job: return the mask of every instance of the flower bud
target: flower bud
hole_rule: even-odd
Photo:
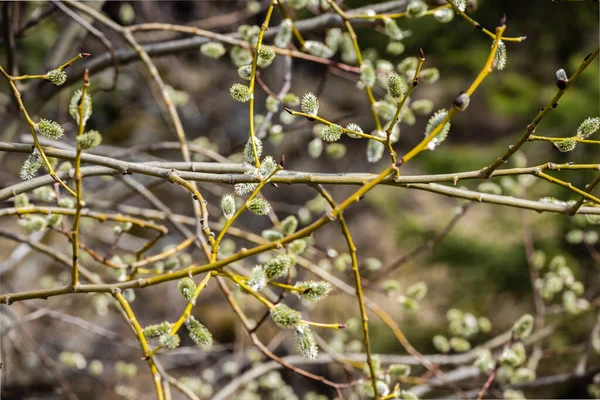
[[[231,97],[237,101],[241,102],[245,102],[249,101],[253,97],[251,92],[248,86],[238,83],[236,83],[232,85],[230,89],[230,93]]]
[[[102,140],[102,136],[97,130],[92,130],[76,137],[77,145],[83,150],[88,150],[93,148],[101,144]]]
[[[533,325],[534,321],[533,317],[529,314],[525,314],[514,324],[512,328],[513,336],[516,340],[521,340],[527,338],[531,333],[533,329]]]
[[[319,107],[319,103],[317,98],[314,94],[309,92],[304,95],[301,101],[301,108],[304,113],[316,116],[318,112]]]
[[[581,139],[585,139],[592,135],[600,129],[600,117],[591,117],[583,121],[577,130],[577,137]]]
[[[497,51],[496,51],[493,62],[492,63],[492,67],[498,69],[498,70],[502,70],[506,67],[507,59],[507,54],[506,47],[503,41],[501,39],[498,43]]]
[[[269,203],[264,199],[260,198],[254,198],[246,203],[247,209],[253,213],[257,215],[267,215],[270,211],[271,208]]]
[[[302,299],[315,302],[321,300],[327,296],[332,289],[332,285],[328,282],[324,281],[305,281],[303,282],[297,282],[294,287],[297,289],[295,293]]]
[[[237,72],[239,77],[245,80],[251,80],[252,72],[252,65],[243,65],[238,68]]]
[[[406,11],[407,17],[412,18],[419,18],[423,16],[427,10],[428,8],[427,4],[425,3],[421,0],[412,0],[408,5],[406,9]]]
[[[405,90],[404,85],[402,79],[398,74],[394,72],[390,72],[388,75],[387,87],[387,91],[390,96],[396,99],[403,96]]]
[[[315,360],[318,355],[318,346],[316,340],[312,331],[308,325],[304,324],[301,324],[296,327],[294,336],[294,340],[297,350],[302,356],[311,360]]]
[[[273,61],[276,56],[276,54],[274,50],[269,46],[261,46],[260,50],[258,52],[258,56],[262,59],[268,61]]]
[[[28,157],[25,161],[22,167],[20,172],[20,176],[22,180],[31,180],[35,175],[42,165],[42,158],[39,152],[35,149]]]
[[[322,128],[320,132],[320,137],[323,141],[330,142],[334,142],[340,139],[342,134],[343,134],[343,130],[342,127],[336,124],[331,124],[333,125],[328,125]]]
[[[67,75],[64,71],[59,69],[54,69],[56,70],[52,70],[47,73],[47,77],[48,81],[57,86],[61,86],[65,83],[67,79]]]
[[[322,42],[310,40],[306,40],[304,44],[304,51],[314,56],[324,58],[330,58],[336,53]]]
[[[289,18],[285,18],[282,22],[279,28],[279,30],[275,38],[274,42],[276,46],[282,48],[286,48],[292,39],[293,29],[292,31],[293,22]]]
[[[439,9],[434,12],[434,18],[438,21],[442,23],[447,23],[453,20],[454,16],[454,11],[451,9]]]
[[[45,137],[53,140],[57,140],[61,138],[64,134],[64,130],[58,122],[46,119],[39,119],[41,120],[37,123],[37,127],[40,133]]]
[[[143,329],[143,333],[146,339],[150,339],[158,337],[168,333],[171,329],[171,323],[165,321],[159,324],[149,325]]]
[[[284,255],[279,255],[268,262],[265,267],[265,273],[268,280],[273,280],[278,278],[284,275],[292,264],[292,260],[288,256]]]
[[[171,349],[177,348],[179,346],[180,342],[180,338],[178,334],[175,334],[171,335],[167,333],[160,336],[159,340],[159,344],[164,348]]]
[[[302,319],[302,314],[299,312],[281,303],[276,305],[270,309],[270,314],[272,319],[275,324],[281,328],[288,329],[296,328],[299,324]]]
[[[212,334],[210,332],[205,326],[198,321],[191,315],[186,318],[185,323],[187,329],[189,333],[189,337],[199,346],[204,347],[208,347],[212,346],[213,342]]]
[[[561,152],[569,152],[575,149],[577,145],[577,141],[574,137],[570,137],[562,140],[553,142],[554,146]]]
[[[78,88],[74,93],[70,100],[69,105],[69,113],[74,120],[80,125],[79,116],[79,104],[81,100],[82,94],[82,90]],[[92,113],[92,100],[90,95],[86,92],[85,96],[83,100],[83,124],[85,124],[90,117]]]
[[[228,220],[232,218],[236,211],[236,207],[235,200],[233,196],[229,194],[227,194],[222,197],[221,202],[221,207],[223,214]]]
[[[178,288],[182,296],[187,300],[193,304],[195,304],[195,293],[197,288],[195,282],[191,278],[187,277],[182,279],[178,283]]]
[[[290,215],[284,219],[281,223],[279,227],[279,230],[285,235],[290,235],[296,231],[298,225],[298,221],[296,217],[292,215]]]
[[[210,58],[214,59],[218,59],[225,54],[225,49],[223,45],[219,42],[209,42],[204,44],[200,48],[200,52],[204,55]]]
[[[372,87],[375,83],[376,77],[375,71],[373,67],[370,63],[364,63],[361,68],[361,72],[360,79],[363,84],[368,87]]]

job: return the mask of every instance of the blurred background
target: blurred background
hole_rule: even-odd
[[[435,353],[432,336],[449,336],[446,312],[452,307],[492,321],[491,331],[469,338],[473,347],[506,331],[522,314],[535,312],[524,237],[547,262],[560,255],[586,290],[582,297],[593,304],[600,294],[598,229],[581,218],[482,204],[469,204],[436,194],[389,186],[379,187],[344,213],[355,241],[368,296],[386,309],[420,353]],[[477,170],[491,163],[521,136],[526,126],[557,92],[555,71],[563,67],[570,76],[599,42],[599,6],[594,2],[507,1],[480,0],[470,16],[492,31],[504,13],[507,18],[507,36],[528,36],[522,43],[507,43],[507,69],[493,73],[471,99],[469,110],[454,117],[449,137],[437,151],[424,152],[401,169],[404,175],[448,173]],[[104,295],[80,295],[2,306],[2,398],[64,398],[56,378],[65,380],[80,398],[153,398],[153,388],[134,336]],[[201,55],[198,48],[153,59],[175,101],[189,141],[237,162],[248,137],[248,105],[231,100],[229,87],[240,80],[228,54],[217,61]],[[427,67],[439,69],[440,80],[417,87],[411,100],[430,99],[434,110],[449,107],[457,93],[467,88],[485,63],[492,41],[458,16],[446,24],[429,17],[397,20],[400,28],[411,32],[400,55],[385,52],[389,39],[378,25],[357,29],[358,40],[367,60],[387,59],[395,65],[424,49]],[[115,76],[111,64],[92,75],[93,115],[88,125],[102,133],[103,143],[97,153],[115,157],[124,148],[177,141],[164,116],[159,95],[140,62],[120,64],[117,88],[107,92]],[[101,42],[50,2],[2,2],[2,29],[17,32],[11,52],[7,34],[1,40],[0,65],[23,74],[42,74],[82,51],[97,57],[108,52]],[[263,357],[252,349],[246,333],[215,284],[205,291],[194,313],[211,331],[217,344],[209,351],[197,351],[182,334],[182,347],[160,357],[172,376],[185,379],[201,398],[209,398]],[[205,1],[122,2],[118,1],[86,3],[123,25],[156,22],[190,25],[223,33],[234,32],[243,24],[260,25],[264,18],[265,2]],[[314,124],[302,118],[291,119],[277,111],[271,123],[282,127],[270,130],[263,155],[286,156],[286,169],[311,172],[379,172],[389,164],[386,155],[376,165],[366,161],[366,141],[342,138],[345,154],[341,159],[338,147],[312,158],[307,147],[315,137]],[[358,83],[358,74],[299,59],[293,60],[291,93],[301,96],[308,91],[319,94],[320,115],[342,125],[355,121],[368,133],[374,128],[367,97]],[[575,317],[565,316],[559,296],[547,303],[547,324],[560,323],[542,343],[542,352],[537,377],[573,372],[598,313],[589,311]],[[55,261],[0,236],[2,293],[62,285],[70,279],[69,270]],[[573,136],[583,119],[599,115],[599,63],[596,59],[538,128],[536,134],[551,137]],[[285,301],[319,321],[353,321],[349,330],[319,332],[337,353],[361,352],[358,306],[352,298],[336,289],[329,297],[311,308],[291,295]],[[63,125],[67,136],[60,142],[73,146],[76,127],[67,112],[70,96],[82,83],[78,80],[58,89],[45,81],[25,83],[22,97],[32,116],[54,119]],[[174,282],[137,291],[132,307],[143,325],[176,318],[186,305]],[[320,217],[325,209],[310,186],[283,186],[278,189],[268,186],[263,190],[280,219],[290,214],[299,215],[303,226]],[[348,250],[336,224],[330,224],[315,234],[305,258],[351,285],[352,272],[338,256]],[[254,393],[265,398],[303,398],[308,392],[334,397],[332,389],[284,370],[261,377]],[[571,153],[560,153],[549,142],[529,142],[507,167],[555,162],[597,163],[600,158],[598,145],[580,146]],[[112,205],[151,206],[118,178],[96,177],[84,179],[89,204],[110,209]],[[28,130],[5,79],[0,79],[0,140],[29,143]],[[549,196],[565,201],[576,199],[570,191],[527,178],[493,180],[504,193],[534,200]],[[590,377],[524,391],[528,398],[589,398]],[[134,175],[176,213],[192,216],[188,194],[160,181]],[[373,353],[385,355],[407,354],[390,331],[374,314],[370,320]],[[87,245],[107,253],[114,242],[113,226],[84,219],[81,226]],[[401,155],[421,141],[430,112],[400,126],[401,136],[394,149]],[[295,354],[292,335],[266,323],[258,336],[281,356]],[[17,184],[24,154],[0,154],[0,187]],[[280,56],[259,74],[267,87],[277,94],[283,82],[285,57]],[[441,240],[380,279],[369,283],[381,265],[387,266],[436,237]],[[429,293],[412,309],[396,299],[412,284],[425,281]],[[124,154],[130,160],[182,160],[177,148]],[[233,191],[228,185],[199,184],[210,204],[210,214],[217,215],[220,196]],[[124,259],[149,236],[135,228],[119,242],[118,255]],[[31,238],[69,255],[70,245],[64,236],[50,230]],[[338,365],[321,364],[301,366],[338,382],[350,379]],[[581,188],[595,177],[594,171],[552,173]],[[245,216],[237,224],[255,234],[271,227],[270,219]],[[183,35],[162,32],[137,34],[141,43],[168,41]],[[239,297],[248,315],[258,321],[265,310],[255,300]],[[118,52],[128,46],[113,32],[94,22]],[[1,230],[26,235],[13,216],[0,219]],[[90,258],[81,261],[109,282],[118,279]],[[326,186],[338,202],[346,198],[356,187]],[[306,19],[325,11],[318,8],[290,12],[294,20]],[[257,113],[266,114],[266,93],[257,85]],[[183,239],[175,232],[158,243],[160,248],[178,243]],[[362,7],[376,2],[344,0],[343,9]],[[305,33],[306,39],[323,40],[326,28]],[[476,191],[481,181],[463,181],[459,184]],[[198,249],[187,251],[196,263],[204,260]],[[93,359],[104,365],[101,374],[90,370]],[[465,387],[480,388],[484,377],[467,382]],[[249,244],[237,239],[226,244],[238,249]],[[297,268],[297,279],[309,279],[312,274]],[[453,394],[446,389],[427,393],[429,397]],[[589,368],[600,365],[597,353],[588,360]],[[280,25],[280,13],[274,12],[271,26]],[[385,96],[385,89],[375,89],[377,100]],[[40,21],[21,31],[33,17]],[[206,161],[207,157],[196,153],[195,161]],[[42,315],[21,320],[36,311]]]

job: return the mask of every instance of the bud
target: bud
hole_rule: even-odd
[[[302,319],[302,314],[299,312],[281,303],[276,305],[270,309],[270,314],[272,319],[275,324],[281,328],[287,329],[291,329],[297,327]]]
[[[279,230],[285,235],[290,235],[296,231],[298,225],[298,221],[296,217],[292,215],[290,215],[284,219],[281,223],[279,227]]]
[[[334,52],[338,50],[341,44],[342,40],[342,30],[339,28],[332,28],[328,30],[328,31],[325,38],[325,42],[328,47],[334,51]]]
[[[229,194],[227,194],[222,197],[221,202],[221,207],[223,214],[228,220],[232,218],[236,211],[236,207],[235,200],[233,196]]]
[[[306,241],[302,239],[298,239],[288,244],[288,249],[291,253],[295,254],[299,254],[303,253],[306,249],[307,245]]]
[[[74,120],[80,125],[79,116],[79,104],[81,100],[82,94],[82,90],[78,88],[74,93],[70,100],[69,105],[69,113]],[[83,124],[85,124],[90,117],[92,113],[92,100],[90,95],[86,92],[85,96],[83,100]]]
[[[261,46],[260,50],[258,52],[258,56],[262,59],[269,62],[273,61],[276,56],[276,54],[272,47],[266,46]]]
[[[368,87],[372,87],[375,83],[376,77],[375,71],[373,67],[370,63],[364,63],[361,67],[361,72],[360,79],[363,84]]]
[[[389,367],[389,374],[393,381],[394,380],[398,380],[403,377],[409,376],[411,372],[411,366],[406,364],[391,364]]]
[[[341,143],[331,143],[333,144],[329,144],[326,148],[326,152],[328,156],[335,160],[341,159],[345,156],[347,149],[345,145]]]
[[[436,68],[426,68],[428,69],[423,69],[420,74],[420,81],[427,84],[432,84],[439,80],[440,74],[438,69]]]
[[[438,21],[442,23],[447,23],[453,20],[454,16],[454,11],[451,9],[439,9],[434,12],[434,18]]]
[[[159,324],[149,325],[143,329],[143,333],[146,339],[150,339],[158,337],[168,333],[171,329],[171,323],[165,321]]]
[[[51,187],[47,186],[43,186],[33,190],[33,195],[35,199],[45,202],[49,202],[53,201],[56,197],[56,193],[55,192]]]
[[[349,123],[346,127],[347,130],[362,133],[364,133],[362,129],[358,124],[354,123]],[[348,132],[347,131],[347,136],[351,138],[357,139],[361,138],[361,136]]]
[[[14,205],[14,207],[18,208],[21,207],[25,207],[29,206],[29,199],[27,195],[28,194],[22,193],[14,197],[13,201]]]
[[[465,352],[471,349],[471,344],[465,339],[458,337],[452,337],[450,340],[450,345],[453,350],[457,352]]]
[[[336,124],[331,124],[333,125],[328,125],[322,128],[320,132],[320,137],[323,141],[330,142],[334,142],[340,139],[342,134],[343,134],[343,130],[342,127]]]
[[[581,139],[585,139],[592,135],[600,129],[600,117],[591,117],[583,121],[577,130],[577,137]]]
[[[513,337],[517,340],[521,340],[527,338],[531,333],[533,329],[534,319],[530,314],[525,314],[514,324],[512,329]]]
[[[490,320],[488,318],[484,317],[478,317],[477,319],[477,323],[480,331],[484,333],[488,333],[490,332],[492,328],[492,324]]]
[[[322,42],[310,40],[306,40],[304,44],[304,51],[314,56],[324,58],[330,58],[336,53]]]
[[[252,291],[257,292],[261,291],[267,285],[267,280],[265,272],[262,266],[258,265],[252,268],[249,279],[246,284]]]
[[[464,12],[466,10],[467,2],[466,0],[450,0],[449,2],[461,11],[463,11]]]
[[[397,106],[385,100],[381,100],[374,103],[373,108],[378,115],[384,120],[388,121],[392,120],[395,114]],[[383,132],[382,134],[377,134],[381,137],[384,137],[385,135]]]
[[[51,226],[55,227],[61,224],[63,215],[58,214],[51,214],[47,216],[47,222],[49,226]]]
[[[299,105],[300,104],[300,100],[298,96],[292,93],[288,93],[284,95],[282,99],[285,104],[291,107],[295,107]]]
[[[271,175],[277,169],[278,165],[276,161],[270,156],[266,156],[263,160],[260,167],[260,173],[263,178],[265,178]]]
[[[505,365],[509,365],[512,367],[517,367],[525,362],[526,358],[526,351],[524,346],[522,342],[517,342],[511,346],[503,350],[503,351],[499,358],[499,362]]]
[[[562,140],[553,142],[554,146],[561,152],[569,152],[575,149],[577,145],[577,141],[574,137],[570,137]]]
[[[385,145],[381,142],[375,140],[369,139],[367,146],[367,158],[368,162],[373,163],[379,161],[382,157],[385,149]]]
[[[104,370],[103,363],[99,360],[92,360],[88,366],[88,372],[92,375],[97,377],[98,376],[102,375],[102,374]]]
[[[416,69],[418,65],[419,61],[417,57],[408,57],[398,64],[397,67],[398,72],[407,75],[413,75],[413,74]]]
[[[426,12],[428,8],[427,4],[425,3],[421,0],[412,0],[408,5],[406,9],[406,11],[407,17],[412,18],[419,18],[423,16]]]
[[[244,148],[244,160],[249,163],[255,163],[254,151],[251,140],[253,139],[250,137],[247,142]],[[263,149],[263,145],[261,140],[255,137],[254,140],[254,146],[256,149],[257,157],[260,158],[262,154]]]
[[[429,136],[446,118],[448,116],[448,112],[444,109],[440,109],[429,120],[425,132],[425,137]],[[431,150],[435,150],[446,138],[450,129],[450,122],[446,122],[442,129],[438,132],[436,136],[428,144],[428,148]]]
[[[77,145],[83,150],[88,150],[93,148],[101,144],[102,140],[102,136],[97,130],[92,130],[76,137]]]
[[[318,158],[322,153],[323,149],[323,143],[320,138],[316,138],[314,139],[308,143],[308,148],[307,148],[309,156],[314,159]]]
[[[495,363],[492,357],[491,352],[487,349],[482,349],[478,354],[478,356],[473,365],[480,370],[483,374],[489,374],[495,367]]]
[[[25,161],[22,167],[20,172],[20,176],[22,180],[29,180],[33,179],[36,173],[42,165],[42,158],[40,154],[36,148],[28,157]]]
[[[43,230],[47,227],[48,221],[44,217],[37,215],[28,215],[28,216],[19,220],[18,224],[31,232],[39,232]]]
[[[283,234],[280,232],[276,230],[272,229],[269,229],[262,231],[261,236],[267,240],[270,241],[275,241],[280,239],[283,238]]]
[[[319,107],[319,103],[317,98],[314,94],[309,92],[304,95],[301,101],[301,108],[304,113],[316,116],[318,112]]]
[[[164,348],[171,349],[177,348],[179,346],[180,342],[180,338],[178,334],[175,334],[171,335],[167,333],[160,336],[159,340],[159,344]]]
[[[510,380],[510,384],[522,384],[531,382],[535,380],[536,374],[534,370],[527,368],[518,368],[513,374]]]
[[[332,285],[328,282],[324,281],[305,281],[303,282],[297,282],[294,287],[297,289],[295,293],[302,299],[315,302],[321,300],[327,296],[332,289]]]
[[[236,83],[232,85],[230,89],[230,93],[231,97],[237,101],[242,102],[246,102],[250,100],[253,96],[248,86],[238,83]]]
[[[250,65],[243,65],[238,68],[237,72],[239,77],[245,80],[251,80],[252,70],[252,66]]]
[[[195,293],[197,288],[195,282],[191,278],[187,277],[182,279],[178,283],[178,288],[182,296],[190,302],[190,303],[195,304]]]
[[[218,59],[225,54],[225,49],[223,45],[219,42],[209,42],[204,44],[200,48],[200,52],[204,55],[210,58],[214,59]]]
[[[209,330],[192,316],[188,316],[185,321],[186,327],[189,333],[190,338],[199,346],[204,347],[208,347],[212,346],[213,342],[212,335]]]
[[[304,324],[299,324],[301,325],[296,326],[294,338],[295,343],[297,351],[304,357],[314,361],[318,357],[318,348],[316,340],[312,331],[308,325]]]
[[[292,31],[293,21],[288,18],[283,20],[279,28],[279,30],[275,38],[274,42],[276,46],[282,48],[286,48],[292,39],[293,29]]]
[[[57,86],[61,86],[65,83],[67,79],[67,75],[64,71],[59,69],[54,69],[56,70],[52,70],[47,73],[47,77],[48,81]]]
[[[560,69],[556,71],[557,85],[559,89],[563,90],[566,88],[568,80],[569,80],[566,73],[564,69]]]
[[[492,67],[497,69],[499,70],[503,70],[506,66],[507,60],[507,56],[506,47],[503,41],[501,39],[498,44],[498,47],[494,57],[494,59],[492,63]]]
[[[405,38],[405,34],[398,26],[395,20],[391,19],[392,18],[385,17],[384,20],[384,27],[385,33],[389,36],[394,40],[401,40]]]
[[[280,104],[279,100],[276,98],[272,96],[268,96],[266,100],[266,106],[267,110],[271,112],[275,112],[277,111]]]
[[[268,280],[273,280],[278,278],[284,275],[292,264],[292,260],[288,256],[284,255],[279,255],[268,262],[265,267],[265,273]]]
[[[413,101],[410,105],[410,107],[413,111],[416,114],[421,116],[429,114],[433,111],[433,107],[434,105],[432,101],[428,99],[421,99],[419,100]]]
[[[234,46],[230,52],[230,56],[232,61],[236,67],[244,66],[253,63],[253,56],[251,52],[247,49],[239,46]]]
[[[424,298],[427,293],[427,286],[425,282],[419,282],[412,285],[407,288],[407,296],[411,297],[417,300],[420,300]]]
[[[394,72],[390,72],[388,75],[387,87],[387,91],[390,96],[396,99],[403,96],[405,90],[404,85],[402,79],[398,74]]]
[[[390,41],[386,47],[386,52],[392,55],[398,56],[399,55],[405,52],[405,46],[402,42],[398,41]]]
[[[257,215],[267,215],[270,211],[271,208],[269,203],[264,199],[260,198],[254,198],[246,203],[247,209],[253,213]]]
[[[454,107],[459,111],[463,111],[467,109],[470,103],[470,97],[467,93],[463,92],[461,92],[455,99],[453,103]]]

